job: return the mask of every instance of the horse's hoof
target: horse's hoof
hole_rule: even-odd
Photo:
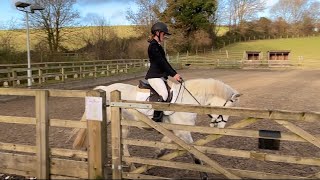
[[[132,171],[136,170],[136,168],[134,164],[131,164],[130,167],[130,171]]]
[[[203,180],[208,180],[209,179],[207,173],[202,173],[204,172],[200,173],[200,179]]]
[[[201,177],[201,180],[208,180],[209,179],[208,176],[203,176],[205,177]]]
[[[153,131],[153,128],[144,128],[144,130],[149,131]]]

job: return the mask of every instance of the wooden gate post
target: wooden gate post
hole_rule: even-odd
[[[36,121],[36,137],[37,159],[37,178],[40,179],[49,179],[50,162],[49,161],[49,115],[48,104],[48,99],[49,95],[48,90],[40,90],[36,91],[35,101]]]
[[[121,118],[121,109],[118,107],[111,107],[111,124],[112,144],[112,178],[115,179],[122,179],[122,166],[121,164],[122,160],[121,151],[122,153],[121,142],[121,126],[120,122]],[[121,95],[119,91],[112,91],[111,94],[111,102],[119,102],[121,98]]]
[[[102,100],[102,104],[98,105],[102,107],[95,107],[97,108],[101,108],[102,109],[101,113],[103,114],[98,114],[98,116],[101,116],[101,119],[94,119],[87,116],[86,115],[87,120],[88,144],[88,172],[89,176],[88,179],[100,179],[100,178],[104,179],[104,169],[106,154],[106,118],[106,111],[104,106],[106,103],[106,95],[105,91],[99,90],[91,90],[93,91],[88,91],[87,94],[86,98],[101,98]],[[100,113],[98,109],[93,109],[98,113]],[[86,102],[86,106],[88,105],[91,105]],[[87,107],[86,108],[86,112],[88,110]]]

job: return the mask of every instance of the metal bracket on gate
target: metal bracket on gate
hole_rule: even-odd
[[[152,105],[150,104],[146,104],[132,103],[116,102],[110,102],[106,104],[110,106],[110,107],[114,107],[129,108],[145,109],[151,109],[152,107]]]
[[[122,169],[122,165],[118,165],[118,170],[121,170]],[[115,169],[115,165],[113,163],[111,169]]]

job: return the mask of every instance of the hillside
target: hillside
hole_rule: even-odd
[[[82,48],[85,44],[85,40],[89,38],[92,34],[97,32],[98,27],[92,27],[83,27],[67,28],[63,29],[62,33],[68,34],[67,39],[63,45],[70,50]],[[126,26],[107,26],[105,30],[110,37],[115,35],[121,38],[137,37],[142,34],[136,30],[136,26],[132,25]],[[4,35],[9,35],[12,37],[12,41],[14,45],[14,48],[18,51],[26,51],[26,29],[20,29],[18,30],[0,30],[0,37]],[[31,49],[34,49],[37,44],[45,38],[45,34],[42,31],[30,29],[30,39]],[[224,26],[218,28],[218,35],[220,36],[225,34],[228,30],[228,28]]]
[[[95,30],[98,27],[78,27],[74,28],[66,28],[62,30],[62,33],[67,34],[68,34],[66,42],[62,44],[69,49],[75,49],[83,47],[85,44],[85,40],[88,39]],[[0,36],[4,35],[8,35],[12,36],[13,44],[14,44],[14,48],[19,51],[25,51],[26,49],[26,30],[22,29],[24,30],[12,30],[8,31],[4,30],[0,30]],[[135,37],[139,36],[139,33],[135,30],[136,26],[107,26],[106,31],[109,36],[113,36],[115,35],[122,38]],[[31,29],[30,32],[30,39],[31,49],[34,49],[36,44],[38,44],[41,40],[45,38],[45,34],[39,30],[35,30]]]

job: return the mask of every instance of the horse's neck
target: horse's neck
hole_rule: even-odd
[[[224,93],[230,93],[230,89],[224,89],[227,87],[220,87],[220,85],[226,85],[224,84],[216,84],[217,87],[213,86],[211,90],[215,92],[204,91],[200,90],[201,91],[194,92],[192,91],[196,88],[189,88],[185,85],[181,86],[181,84],[174,84],[173,86],[174,92],[175,90],[178,95],[177,103],[178,102],[185,104],[206,105],[205,102],[210,102],[210,104],[219,106],[225,102],[225,98],[221,96],[227,96],[229,95]],[[207,88],[205,87],[198,87],[197,85],[197,88]],[[192,84],[195,86],[198,84]]]
[[[199,101],[201,105],[201,98],[193,93],[191,91],[189,94],[188,89],[186,89],[184,85],[178,84],[173,84],[172,86],[172,90],[174,94],[176,94],[175,98],[176,98],[175,102],[177,103],[188,104],[192,104],[199,105],[199,103],[198,103]]]

